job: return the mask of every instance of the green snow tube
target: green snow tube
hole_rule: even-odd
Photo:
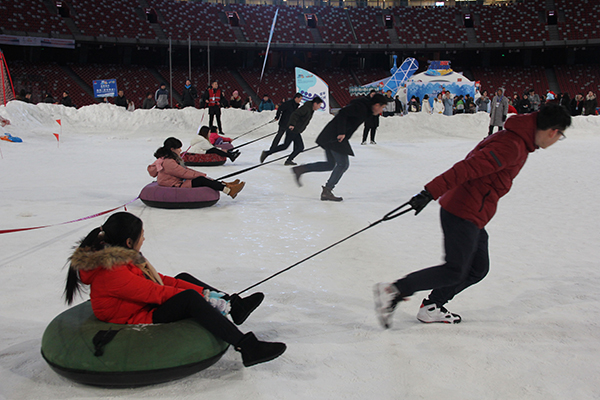
[[[43,334],[41,350],[43,357],[54,371],[67,378],[80,383],[97,386],[112,387],[134,387],[165,382],[181,378],[207,368],[218,361],[228,348],[228,344],[215,337],[191,318],[173,323],[146,325],[127,325],[107,323],[98,320],[93,313],[90,300],[60,314],[50,323]]]

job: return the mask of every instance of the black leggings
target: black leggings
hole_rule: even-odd
[[[370,135],[371,141],[374,141],[377,128],[378,127],[366,127],[365,125],[363,133],[362,142],[366,142],[369,133],[370,131]]]
[[[227,152],[215,147],[212,148],[206,151],[206,154],[215,154],[224,157],[229,157],[228,153]]]
[[[177,294],[155,309],[153,315],[153,323],[168,323],[177,321],[188,318],[193,318],[201,325],[215,336],[235,346],[241,339],[244,334],[226,317],[208,303],[201,294],[192,289],[189,289]],[[213,291],[217,290],[186,273],[181,273],[174,278],[188,281]]]
[[[220,191],[224,191],[222,190],[226,187],[225,186],[224,184],[216,180],[215,180],[202,176],[192,179],[191,184],[192,182],[192,187],[209,187],[215,190]]]

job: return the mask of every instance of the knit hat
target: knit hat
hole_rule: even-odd
[[[239,93],[236,89],[235,91],[233,91],[232,95],[234,96],[232,97],[237,97]]]

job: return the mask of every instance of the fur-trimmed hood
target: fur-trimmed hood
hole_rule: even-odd
[[[90,271],[100,267],[107,269],[111,269],[116,266],[131,263],[138,265],[146,263],[146,261],[142,254],[135,250],[117,246],[111,246],[95,252],[88,247],[78,247],[70,258],[71,268],[78,271]]]

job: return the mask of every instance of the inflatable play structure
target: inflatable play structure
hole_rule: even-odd
[[[396,96],[400,90],[411,76],[417,71],[419,65],[416,59],[409,57],[404,60],[400,67],[397,67],[397,56],[393,54],[393,66],[390,70],[391,76],[362,86],[354,87],[350,87],[350,94],[353,96],[363,96],[368,94],[371,90],[375,90],[380,93],[384,93],[391,89],[392,93],[392,97]]]
[[[219,192],[209,187],[183,188],[159,186],[157,182],[152,182],[143,188],[139,196],[143,203],[151,207],[170,209],[188,209],[208,207],[214,205],[219,200],[220,196]]]
[[[0,104],[6,106],[7,102],[11,100],[15,99],[15,94],[14,89],[4,54],[0,51]]]
[[[0,140],[2,140],[10,142],[19,143],[23,142],[21,138],[13,136],[8,133],[3,134],[5,135],[0,136]]]
[[[123,325],[102,322],[94,316],[91,306],[91,301],[87,301],[60,314],[49,324],[43,335],[41,349],[42,356],[54,371],[67,378],[83,384],[107,387],[134,387],[160,383],[178,379],[205,369],[217,362],[228,349],[228,344],[216,338],[195,321],[190,319],[165,324],[135,325]]]
[[[430,104],[433,105],[433,99],[440,93],[448,91],[455,96],[468,94],[473,98],[475,94],[475,82],[471,81],[461,74],[451,70],[450,61],[431,61],[427,71],[412,76],[407,83],[407,98],[410,99],[415,95],[421,102],[425,94],[429,95]]]

